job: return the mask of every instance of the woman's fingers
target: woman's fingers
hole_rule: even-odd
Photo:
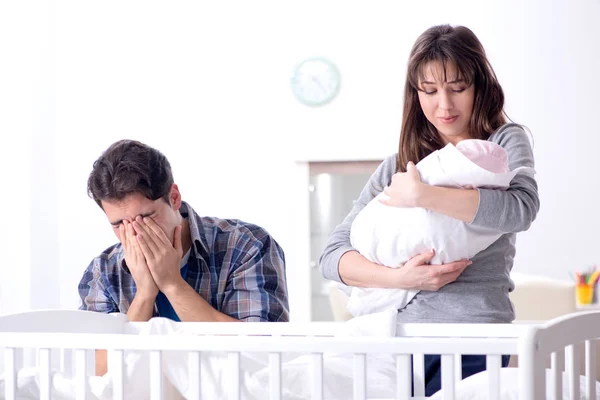
[[[412,266],[417,266],[427,264],[432,260],[435,255],[435,250],[432,249],[432,250],[428,252],[422,253],[416,256],[409,260],[406,264],[410,264]]]
[[[410,268],[406,272],[412,277],[412,281],[416,283],[415,288],[419,290],[437,291],[442,287],[456,280],[468,265],[473,263],[468,260],[462,260],[451,263],[438,265],[427,265],[433,258],[436,251],[432,251],[420,254],[414,257],[405,264],[403,268]]]
[[[409,287],[416,290],[437,291],[442,287],[456,280],[466,267],[473,263],[469,260],[461,260],[450,263],[438,265],[428,265],[432,260],[436,252],[432,249],[431,251],[419,254],[411,259],[400,268],[403,278],[404,283]]]
[[[436,290],[456,280],[466,267],[472,264],[472,262],[468,260],[461,260],[453,263],[438,265],[439,268],[437,272],[439,279],[435,282],[437,287]]]
[[[468,266],[472,264],[472,261],[468,260],[461,260],[456,262],[445,264],[440,265],[440,274],[444,275],[445,274],[449,274],[458,273],[457,277]]]

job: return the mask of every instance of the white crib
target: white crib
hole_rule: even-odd
[[[185,395],[191,399],[200,399],[200,353],[219,351],[228,353],[230,377],[227,387],[230,399],[241,399],[240,378],[240,354],[251,351],[268,354],[269,366],[269,387],[265,389],[265,398],[281,399],[284,386],[282,356],[289,353],[311,354],[307,369],[312,399],[324,399],[324,361],[329,353],[348,353],[353,355],[353,399],[366,399],[369,382],[367,378],[367,355],[375,353],[393,354],[396,360],[395,399],[411,399],[411,383],[414,383],[414,399],[424,396],[423,354],[440,354],[442,366],[442,390],[437,394],[446,399],[455,399],[458,395],[456,389],[460,380],[461,362],[460,355],[483,354],[487,356],[487,384],[484,389],[490,399],[501,399],[501,375],[501,355],[519,355],[519,399],[546,399],[546,361],[551,360],[551,371],[548,398],[562,399],[562,371],[564,367],[568,377],[566,383],[571,399],[580,399],[580,356],[575,346],[585,345],[585,398],[596,399],[596,339],[600,337],[600,312],[589,312],[569,315],[541,324],[405,324],[398,327],[397,337],[353,337],[344,335],[343,323],[317,323],[305,324],[283,323],[180,323],[198,335],[178,336],[175,341],[161,335],[141,336],[128,333],[131,327],[140,327],[145,323],[130,323],[122,314],[110,315],[79,311],[54,310],[31,312],[0,317],[0,346],[4,354],[4,399],[15,399],[17,391],[17,371],[27,365],[38,365],[40,373],[40,399],[50,399],[50,370],[56,368],[75,379],[77,386],[73,398],[88,399],[86,379],[94,373],[94,349],[108,349],[111,361],[109,367],[113,382],[113,399],[124,399],[124,351],[150,352],[150,391],[152,399],[164,399],[161,357],[168,351],[184,351],[189,358],[189,380],[197,384]],[[411,354],[414,360],[414,379],[411,375]]]

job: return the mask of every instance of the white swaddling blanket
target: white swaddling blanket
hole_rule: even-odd
[[[381,193],[363,208],[353,222],[351,229],[351,245],[370,261],[390,267],[400,267],[411,258],[432,249],[436,252],[430,264],[442,264],[471,258],[497,240],[504,233],[495,230],[474,226],[441,214],[421,208],[401,208],[383,205],[378,200],[386,195]],[[534,174],[534,169],[527,167],[521,167],[505,173],[494,173],[476,164],[452,144],[448,144],[443,149],[435,151],[416,164],[423,182],[430,185],[460,188],[476,188],[507,189],[511,181],[517,173]],[[352,287],[348,307],[349,311],[356,316],[382,311],[389,308],[399,310],[406,306],[419,291],[412,290],[362,288]],[[491,142],[477,140],[477,145],[496,146],[495,152],[502,147]]]

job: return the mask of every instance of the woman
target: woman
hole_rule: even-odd
[[[414,165],[433,151],[440,149],[449,143],[456,144],[464,139],[483,139],[499,144],[507,151],[511,170],[520,167],[534,167],[533,154],[528,136],[520,125],[508,123],[504,108],[504,94],[481,44],[472,31],[465,27],[444,25],[429,28],[418,38],[411,51],[405,85],[403,117],[398,153],[386,159],[371,177],[349,215],[334,231],[319,261],[323,277],[358,287],[381,287],[420,290],[411,302],[398,312],[398,322],[509,323],[514,319],[514,310],[507,294],[515,288],[509,276],[514,260],[516,232],[527,230],[537,215],[539,202],[536,182],[532,174],[520,173],[514,178],[506,191],[482,189],[458,189],[432,186],[422,183]],[[428,265],[434,251],[414,257],[401,268],[391,268],[370,262],[350,246],[350,228],[355,217],[362,208],[382,190],[390,197],[384,204],[396,207],[421,207],[463,221],[484,232],[499,231],[503,236],[471,260],[460,260],[444,265]],[[425,358],[426,395],[430,396],[440,388],[439,356],[432,355]],[[463,356],[463,378],[485,369],[485,356]],[[503,366],[508,365],[508,357],[503,357]]]

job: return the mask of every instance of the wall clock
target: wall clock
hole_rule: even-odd
[[[339,71],[335,64],[324,58],[309,58],[298,64],[294,69],[291,81],[291,89],[296,98],[305,105],[316,107],[325,105],[332,101],[337,95],[339,91],[341,81]]]

